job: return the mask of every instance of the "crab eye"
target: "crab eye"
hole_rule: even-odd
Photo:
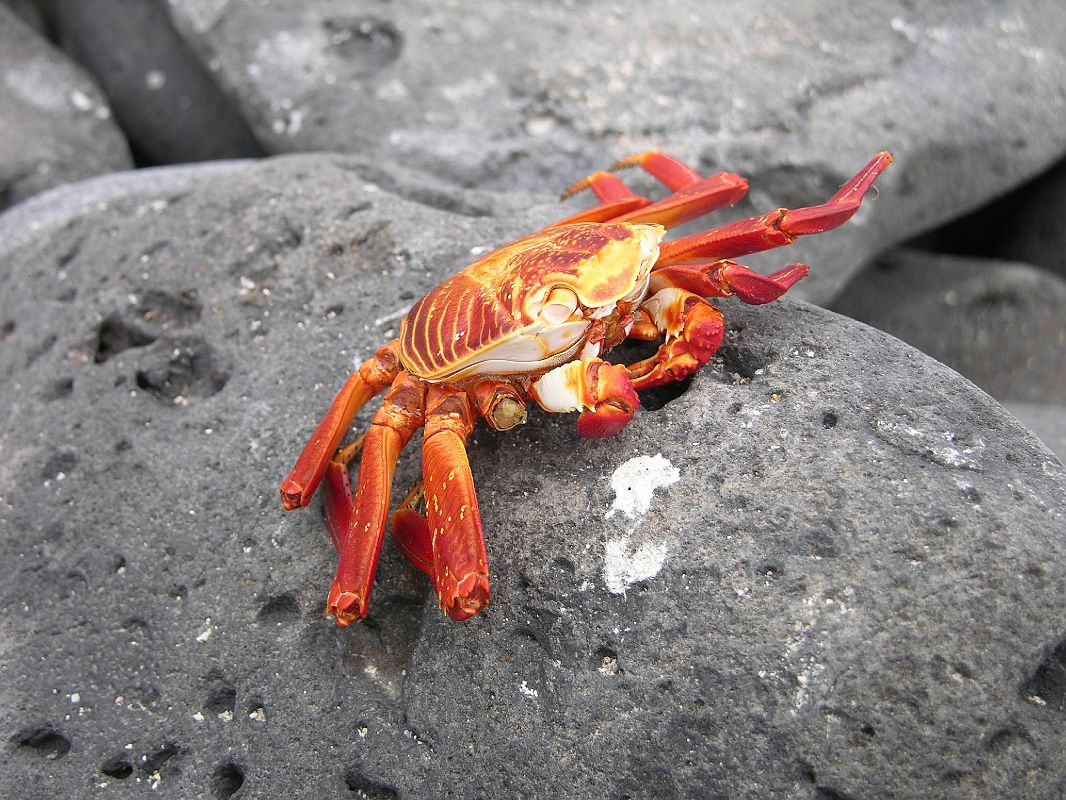
[[[560,324],[567,321],[577,307],[577,295],[572,291],[563,287],[557,287],[552,289],[545,301],[540,313],[541,319],[551,324]]]

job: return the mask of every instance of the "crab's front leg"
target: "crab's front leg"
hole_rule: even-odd
[[[350,504],[340,490],[346,489],[335,467],[331,467],[329,484],[331,497],[327,499],[327,520],[340,555],[337,572],[327,599],[327,612],[335,617],[338,625],[343,627],[366,616],[370,594],[380,554],[387,517],[395,465],[400,452],[423,422],[425,393],[424,383],[402,371],[393,382],[363,441],[358,482],[354,499]],[[349,514],[346,525],[336,517]]]
[[[466,392],[443,384],[432,384],[427,391],[425,431],[423,437],[423,486],[427,523],[424,529],[429,537],[428,553],[433,561],[430,572],[442,609],[454,620],[464,620],[474,615],[489,602],[490,594],[486,551],[475,490],[466,450],[466,441],[474,426],[476,414]],[[406,538],[394,527],[405,553],[427,554],[426,543],[411,539],[411,530]]]
[[[668,287],[658,291],[641,305],[629,335],[635,339],[654,340],[665,333],[666,340],[656,354],[645,360],[629,365],[628,373],[636,390],[641,390],[684,379],[707,363],[720,346],[724,333],[724,320],[717,308],[702,297],[680,288]]]
[[[560,413],[579,411],[578,433],[587,438],[601,438],[617,434],[632,418],[639,404],[634,384],[626,367],[609,363],[597,358],[593,358],[564,364],[546,373],[529,388],[530,396],[546,411]]]
[[[398,341],[394,340],[379,350],[355,370],[333,400],[329,408],[301,453],[295,465],[281,486],[280,491],[284,507],[288,510],[307,505],[311,500],[333,456],[356,414],[372,397],[392,383],[400,372]]]

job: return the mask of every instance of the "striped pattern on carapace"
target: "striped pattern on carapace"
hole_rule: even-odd
[[[399,340],[402,361],[409,372],[427,381],[441,380],[500,343],[522,333],[538,322],[535,313],[553,287],[562,286],[573,290],[584,308],[597,308],[619,300],[632,290],[641,266],[642,241],[636,225],[625,223],[585,223],[544,230],[519,240],[488,255],[442,283],[412,307],[402,324]]]

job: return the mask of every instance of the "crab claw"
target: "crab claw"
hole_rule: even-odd
[[[530,394],[542,408],[550,412],[581,411],[578,421],[578,434],[587,438],[602,438],[615,435],[630,421],[639,405],[639,399],[627,368],[595,358],[565,364],[545,374],[530,388]]]

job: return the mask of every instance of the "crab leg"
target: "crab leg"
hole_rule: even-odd
[[[423,437],[423,478],[427,516],[425,528],[421,530],[417,523],[394,530],[405,553],[417,564],[426,552],[424,537],[428,534],[432,563],[431,576],[438,595],[440,607],[454,620],[464,620],[474,615],[489,602],[490,593],[486,551],[475,490],[466,451],[466,440],[473,428],[476,417],[474,408],[464,391],[444,384],[431,384],[427,393],[425,431]]]
[[[781,208],[767,214],[730,223],[702,233],[695,234],[664,243],[660,247],[659,267],[712,259],[725,259],[790,244],[799,236],[827,231],[844,223],[858,210],[863,197],[876,179],[892,160],[889,153],[883,151],[875,157],[828,201],[820,205],[792,210]]]
[[[628,366],[628,371],[635,389],[641,390],[684,379],[706,363],[720,346],[724,333],[724,320],[718,309],[701,297],[685,290],[671,287],[662,289],[642,304],[630,334],[633,338],[652,339],[665,332],[667,339],[654,356]]]
[[[759,274],[744,266],[730,260],[722,260],[710,263],[674,265],[655,270],[652,274],[649,285],[652,293],[668,287],[683,289],[703,297],[721,297],[736,296],[744,302],[750,304],[764,304],[777,299],[809,272],[806,265],[797,262],[767,276]]]
[[[602,438],[616,434],[629,422],[640,402],[626,367],[609,363],[596,358],[566,363],[548,372],[530,387],[530,396],[546,411],[558,413],[581,411],[578,421],[578,433],[587,438]]]
[[[399,371],[398,340],[394,340],[377,351],[375,355],[361,364],[337,394],[312,436],[305,446],[292,470],[280,487],[281,497],[286,510],[307,505],[312,498],[326,470],[327,465],[356,414],[373,396],[392,383]]]
[[[552,227],[583,222],[605,222],[632,210],[651,205],[652,201],[645,197],[633,193],[621,179],[609,172],[599,171],[588,176],[575,183],[562,194],[561,199],[565,199],[587,188],[592,190],[601,203],[595,206],[558,221],[547,227]]]
[[[433,559],[432,544],[428,520],[417,509],[424,499],[424,484],[421,480],[399,505],[397,511],[393,513],[391,525],[393,538],[397,545],[412,564],[432,579],[433,575]]]
[[[327,599],[327,612],[335,617],[338,625],[344,627],[366,616],[371,589],[379,558],[389,505],[393,474],[399,453],[422,424],[425,392],[424,384],[402,371],[395,379],[364,440],[357,487],[339,549],[340,558],[336,575]],[[340,525],[336,524],[336,532],[340,534]],[[339,510],[345,511],[343,500]]]
[[[670,156],[658,151],[645,151],[620,160],[611,166],[608,172],[597,172],[575,183],[563,195],[564,199],[585,188],[591,188],[603,203],[554,224],[558,225],[579,222],[620,222],[657,223],[669,228],[739,201],[747,191],[747,181],[739,176],[722,171],[705,179],[693,168]],[[632,192],[612,171],[638,165],[669,188],[673,194],[654,203]]]

